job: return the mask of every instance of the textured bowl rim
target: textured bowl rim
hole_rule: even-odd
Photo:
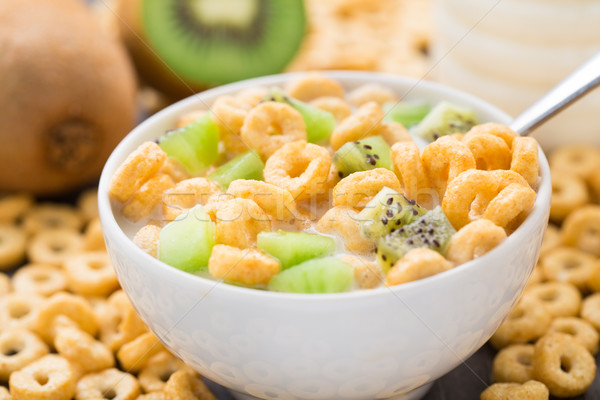
[[[213,280],[184,272],[159,261],[136,246],[133,242],[123,231],[115,219],[108,194],[110,175],[127,155],[129,146],[142,143],[138,137],[158,121],[180,113],[192,105],[205,104],[204,99],[208,98],[213,99],[218,96],[257,86],[262,86],[290,80],[308,74],[304,72],[292,72],[255,78],[217,87],[191,96],[169,106],[146,119],[132,130],[115,148],[108,159],[103,169],[98,188],[98,204],[100,219],[105,236],[113,236],[116,242],[123,243],[133,255],[153,267],[160,268],[178,279],[191,280],[208,291],[217,290],[228,292],[233,295],[256,296],[279,301],[346,301],[391,294],[398,296],[405,292],[416,290],[448,277],[460,274],[468,274],[471,269],[478,268],[489,258],[509,247],[511,243],[528,240],[524,233],[534,227],[539,219],[547,219],[551,194],[550,170],[543,149],[539,148],[540,173],[541,179],[532,211],[515,232],[510,235],[498,246],[483,256],[439,274],[415,281],[388,287],[384,286],[373,289],[337,293],[315,294],[284,293],[230,285],[218,280]],[[441,93],[446,97],[465,101],[477,104],[477,110],[500,116],[497,122],[508,124],[512,118],[502,110],[477,97],[454,88],[430,81],[385,73],[356,71],[323,71],[324,74],[340,81],[343,86],[345,81],[360,81],[364,84],[369,83],[388,83],[392,81],[409,87],[406,96],[417,86],[422,90]]]

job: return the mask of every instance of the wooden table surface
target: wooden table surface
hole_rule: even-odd
[[[429,391],[422,400],[478,400],[480,394],[487,386],[491,384],[491,374],[492,360],[496,352],[491,346],[486,345],[477,352],[463,364],[453,370],[438,380]],[[592,385],[584,395],[570,399],[574,400],[600,400],[600,382],[599,373],[597,370],[595,379]],[[224,388],[209,381],[209,385],[219,400],[234,400],[230,393]],[[596,355],[596,364],[599,365],[600,361],[600,355]],[[551,400],[558,400],[552,396]]]

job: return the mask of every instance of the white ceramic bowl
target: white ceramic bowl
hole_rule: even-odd
[[[424,394],[429,384],[461,363],[487,341],[516,302],[536,262],[548,216],[551,190],[549,170],[545,156],[540,154],[542,181],[532,213],[515,232],[497,248],[480,258],[449,271],[423,280],[393,287],[339,294],[308,295],[275,293],[232,286],[187,274],[160,262],[136,247],[127,235],[131,228],[116,212],[107,194],[110,180],[120,163],[142,142],[155,139],[172,126],[179,115],[186,111],[210,105],[217,96],[234,93],[247,87],[281,85],[298,74],[284,74],[236,83],[204,92],[173,105],[144,121],[119,144],[105,166],[99,186],[99,210],[107,247],[121,284],[142,318],[168,349],[206,377],[230,389],[240,398],[293,399],[360,399],[389,398],[416,399]],[[498,109],[474,97],[440,85],[391,75],[357,72],[330,72],[330,76],[339,80],[348,90],[366,83],[380,83],[396,91],[401,98],[425,99],[434,103],[446,99],[474,108],[482,121],[509,122],[509,117]]]

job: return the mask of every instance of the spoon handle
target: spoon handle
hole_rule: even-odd
[[[523,136],[527,135],[535,128],[585,94],[600,84],[600,51],[552,89],[545,95],[513,120],[510,126],[514,131]]]

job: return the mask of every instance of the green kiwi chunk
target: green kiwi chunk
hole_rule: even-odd
[[[257,241],[257,248],[263,251],[278,259],[281,263],[281,271],[311,259],[326,256],[331,254],[335,251],[336,245],[335,240],[327,236],[302,232],[288,232],[280,230],[275,232],[262,232],[258,234]]]
[[[269,289],[274,291],[298,293],[337,293],[347,291],[351,289],[353,281],[353,267],[347,263],[335,257],[323,257],[309,260],[285,270],[274,276],[269,283]]]
[[[178,76],[195,83],[213,85],[228,83],[253,77],[279,73],[286,67],[298,50],[305,34],[306,18],[303,0],[147,0],[142,2],[141,23],[150,45],[164,63]]]
[[[333,162],[341,178],[348,176],[354,172],[370,170],[376,168],[381,168],[392,169],[391,151],[390,147],[384,139],[380,136],[373,136],[358,141],[348,142],[335,152],[333,158]]]
[[[456,231],[447,218],[440,206],[439,206],[423,215],[413,222],[398,229],[379,239],[377,246],[377,258],[384,272],[388,271],[395,262],[401,258],[410,250],[414,248],[429,248],[445,255],[450,240],[452,236]]]
[[[207,177],[221,186],[222,189],[226,190],[231,182],[238,179],[259,180],[263,180],[263,174],[264,164],[256,151],[252,150],[232,159],[218,168],[210,174]]]
[[[208,261],[215,243],[215,233],[216,227],[201,205],[197,205],[192,208],[162,228],[159,234],[158,253],[158,259],[163,262],[186,272],[192,273],[196,273],[207,270]]]
[[[357,216],[364,236],[368,238],[375,239],[385,236],[394,230],[411,223],[428,211],[419,205],[413,200],[409,200],[402,194],[388,187],[384,187],[365,207]]]
[[[306,127],[307,141],[313,143],[319,143],[329,138],[335,127],[336,123],[335,117],[330,113],[288,96],[279,88],[275,87],[269,91],[264,100],[284,103],[289,105],[301,114]]]
[[[418,136],[430,142],[436,141],[439,137],[456,133],[465,133],[479,122],[473,110],[450,103],[446,101],[442,101],[436,105],[414,129],[413,133]]]
[[[215,162],[218,156],[219,128],[208,114],[181,128],[170,131],[160,137],[158,141],[159,146],[166,152],[168,156],[178,160],[188,171],[191,175],[198,175]]]
[[[410,128],[420,123],[423,119],[431,110],[431,105],[427,102],[419,100],[411,100],[413,101],[393,102],[385,103],[382,108],[386,115],[384,119],[386,121],[398,122],[407,128]]]

